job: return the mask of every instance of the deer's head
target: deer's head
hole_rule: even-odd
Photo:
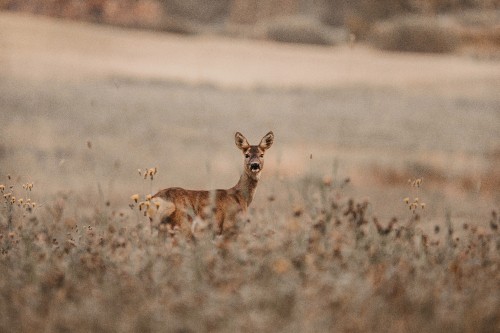
[[[263,137],[258,145],[250,145],[245,137],[240,133],[238,131],[235,135],[235,141],[236,145],[243,153],[245,158],[244,161],[244,170],[246,174],[254,180],[258,180],[264,165],[264,154],[266,150],[270,148],[273,143],[274,139],[274,135],[272,130]]]

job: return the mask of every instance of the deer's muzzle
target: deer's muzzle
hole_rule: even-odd
[[[254,162],[250,164],[250,170],[253,172],[257,172],[261,170],[261,166],[260,163],[256,162]]]

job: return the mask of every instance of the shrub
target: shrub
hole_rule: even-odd
[[[292,16],[279,18],[265,25],[265,38],[275,41],[290,43],[297,43],[321,45],[329,45],[334,44],[334,37],[330,29],[316,20],[311,18],[298,16]]]
[[[447,53],[455,50],[459,45],[459,36],[457,31],[440,23],[437,19],[433,18],[418,16],[406,16],[375,24],[372,29],[368,38],[370,42],[377,47],[385,50],[411,52]]]
[[[166,11],[167,15],[201,23],[212,23],[220,21],[226,18],[229,14],[230,0],[205,1],[203,0],[159,0],[160,3]]]

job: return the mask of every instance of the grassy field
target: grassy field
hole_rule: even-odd
[[[378,52],[361,45],[352,47],[296,46],[209,37],[183,37],[0,13],[0,184],[5,185],[0,202],[0,331],[99,332],[297,331],[464,332],[492,332],[500,330],[500,234],[498,230],[500,203],[500,63],[455,55],[437,56]],[[172,185],[195,189],[227,188],[236,184],[243,160],[232,139],[237,130],[254,142],[271,129],[276,141],[267,154],[262,178],[247,221],[238,221],[238,236],[220,238],[207,231],[194,242],[178,237],[162,239],[138,210],[129,209],[131,194],[143,195]],[[136,170],[155,167],[160,170],[153,181],[142,179]],[[424,179],[418,188],[407,180]]]

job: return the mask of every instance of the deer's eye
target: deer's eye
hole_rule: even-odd
[[[245,154],[245,158],[250,158],[250,154],[246,153],[248,154]]]
[[[260,158],[263,158],[264,156],[264,154],[260,154]]]

